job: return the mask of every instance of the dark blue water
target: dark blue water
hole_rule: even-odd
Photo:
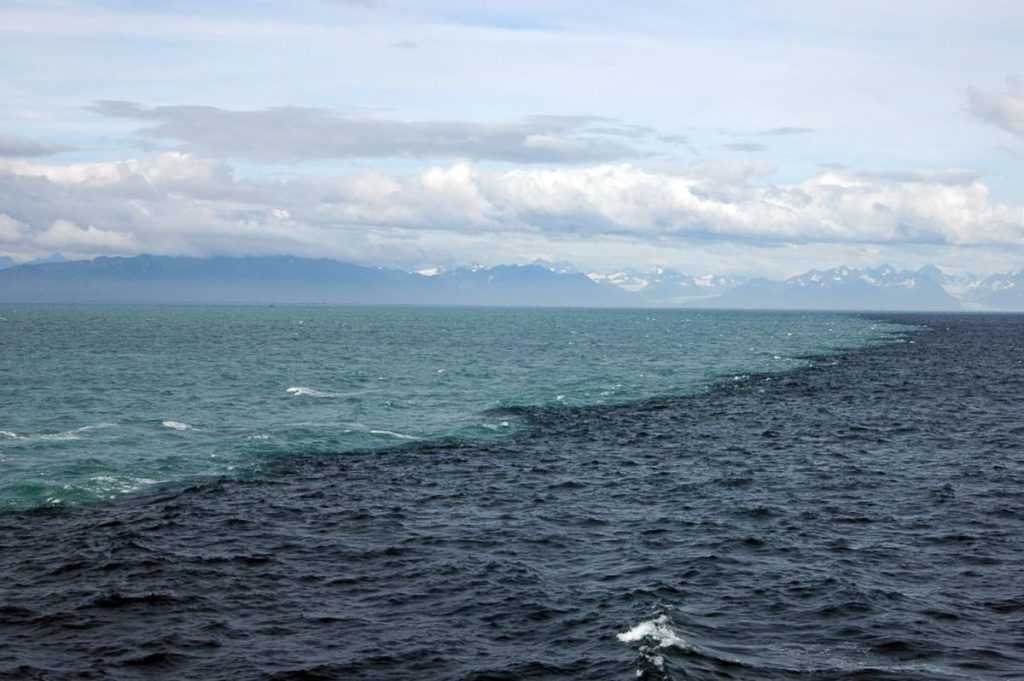
[[[537,407],[512,410],[526,426],[512,437],[475,441],[450,439],[347,454],[288,457],[248,478],[170,485],[103,504],[0,514],[0,677],[29,679],[662,679],[1009,679],[1024,676],[1024,318],[1017,316],[912,316],[891,321],[927,327],[898,342],[840,354],[785,373],[756,374],[689,396],[580,407]]]

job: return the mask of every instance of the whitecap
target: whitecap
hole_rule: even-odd
[[[393,431],[383,430],[369,430],[370,434],[379,435],[385,435],[402,439],[413,440],[417,440],[421,438],[415,436],[398,433]]]
[[[80,430],[76,430],[72,431],[67,431],[59,433],[46,434],[42,434],[31,436],[26,436],[18,438],[18,439],[30,441],[70,441],[83,439],[79,436]]]
[[[196,428],[188,424],[182,422],[171,420],[164,420],[161,425],[164,427],[178,431],[182,431],[197,430]]]
[[[105,422],[102,422],[97,424],[85,426],[68,432],[80,433],[83,432],[89,432],[89,431],[116,427],[117,424]]]
[[[115,427],[117,424],[107,423],[98,423],[100,424],[89,425],[57,433],[46,433],[31,435],[22,435],[9,431],[0,431],[0,438],[16,440],[29,443],[43,441],[72,441],[82,439],[82,435],[91,431],[106,428]]]
[[[107,495],[114,494],[128,494],[133,493],[158,483],[158,480],[150,478],[108,475],[95,475],[89,479],[92,484],[90,486],[94,492]]]
[[[653,671],[657,678],[662,678],[666,673],[666,659],[658,650],[674,647],[687,652],[698,652],[696,647],[678,635],[671,627],[671,621],[667,615],[663,614],[655,619],[644,621],[617,635],[618,640],[624,643],[638,643],[639,667],[636,671],[637,678],[649,678]]]
[[[660,648],[674,647],[689,651],[695,650],[694,646],[684,639],[677,635],[671,626],[671,621],[667,615],[663,614],[656,618],[641,622],[625,632],[617,634],[618,640],[625,643],[636,642],[644,642],[648,638]]]
[[[286,388],[286,392],[293,395],[317,398],[327,398],[336,397],[339,395],[330,392],[317,390],[312,388],[300,386]]]

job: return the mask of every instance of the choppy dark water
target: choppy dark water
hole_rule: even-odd
[[[1024,679],[1024,318],[1004,316],[914,317],[897,321],[931,326],[906,342],[852,353],[783,375],[761,376],[704,395],[611,407],[535,410],[527,435],[485,444],[417,445],[390,451],[296,460],[258,479],[214,481],[105,505],[0,515],[0,677],[19,679],[632,679],[971,679]]]

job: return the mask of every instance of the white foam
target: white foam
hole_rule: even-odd
[[[98,424],[85,426],[74,430],[69,432],[79,433],[82,432],[89,432],[89,431],[116,427],[116,424],[112,423],[103,422]]]
[[[171,420],[165,420],[162,422],[162,426],[168,428],[178,431],[182,431],[197,430],[192,426],[182,422]]]
[[[0,430],[0,439],[10,439],[28,443],[43,441],[69,441],[82,439],[82,434],[99,429],[113,427],[117,424],[107,423],[94,424],[58,433],[47,433],[31,435],[20,435],[12,431]]]
[[[413,436],[386,430],[369,430],[370,434],[379,435],[385,435],[401,439],[414,440],[420,439],[420,438]]]
[[[634,626],[627,631],[617,634],[618,640],[625,643],[633,643],[638,644],[639,657],[643,661],[636,671],[637,678],[645,678],[652,667],[659,672],[658,677],[665,673],[666,661],[663,655],[657,652],[660,649],[673,647],[688,652],[696,652],[697,648],[678,635],[671,627],[671,621],[667,615],[663,614],[655,619],[644,621]]]
[[[671,626],[671,621],[667,615],[663,614],[656,618],[639,623],[627,631],[617,634],[618,640],[625,643],[638,642],[644,642],[646,638],[652,640],[658,648],[676,647],[688,651],[695,650],[694,646],[676,634]]]
[[[157,484],[157,480],[149,478],[141,478],[123,477],[108,475],[98,475],[90,477],[90,481],[94,490],[100,493],[110,495],[111,493],[118,494],[127,494],[135,492],[152,485]]]
[[[336,397],[339,395],[330,392],[317,390],[312,388],[300,386],[288,387],[286,392],[293,395],[317,398],[327,398]]]
[[[27,436],[19,437],[18,439],[30,441],[70,441],[83,439],[79,434],[82,430],[74,430],[60,433],[46,434],[42,434],[31,436]]]

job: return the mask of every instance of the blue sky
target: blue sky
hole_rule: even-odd
[[[432,2],[312,0],[291,2],[43,2],[0,5],[0,253],[22,260],[57,250],[73,257],[146,252],[189,255],[290,253],[401,267],[557,260],[594,270],[667,266],[698,274],[712,271],[782,276],[815,266],[936,263],[950,271],[987,273],[1024,267],[1024,43],[1024,10],[1015,2],[892,1],[888,2]]]

